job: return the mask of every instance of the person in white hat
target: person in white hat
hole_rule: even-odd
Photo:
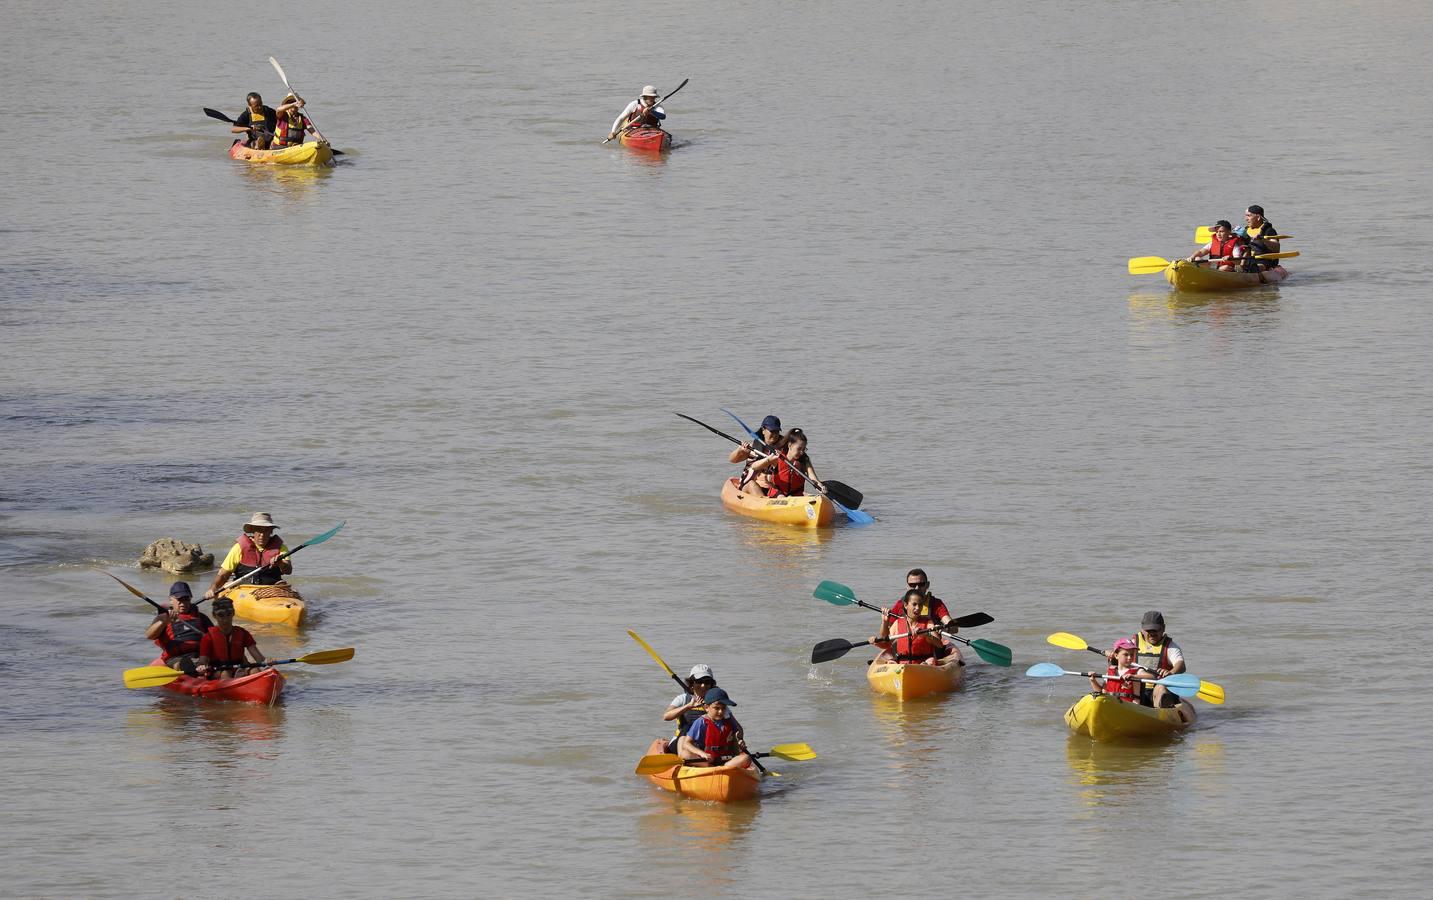
[[[288,558],[278,559],[289,551],[275,532],[278,527],[268,513],[258,512],[243,527],[243,533],[226,555],[205,597],[210,600],[217,596],[219,589],[232,578],[244,576],[257,569],[265,569],[250,580],[253,584],[272,585],[281,581],[283,576],[292,572],[292,564]]]
[[[614,122],[608,140],[615,138],[620,131],[633,127],[661,128],[661,121],[666,118],[665,112],[657,105],[659,96],[655,86],[648,85],[643,88],[641,96],[627,105]]]
[[[666,749],[660,752],[675,753],[678,740],[704,713],[703,699],[708,690],[716,686],[713,670],[708,666],[699,664],[692,667],[686,682],[688,690],[672,700],[663,716],[664,721],[678,720],[677,732],[667,743]]]

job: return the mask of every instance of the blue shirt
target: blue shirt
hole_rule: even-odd
[[[705,749],[705,742],[707,727],[710,720],[704,715],[688,728],[686,735],[697,747]],[[738,722],[728,714],[725,721],[730,723],[734,734],[742,730]]]

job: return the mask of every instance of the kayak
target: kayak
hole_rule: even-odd
[[[231,158],[258,164],[287,165],[314,165],[323,166],[332,164],[333,154],[331,147],[326,141],[312,142],[277,150],[260,150],[247,147],[242,141],[237,141],[231,146],[229,154]]]
[[[281,582],[274,585],[243,584],[229,590],[224,595],[233,600],[237,617],[256,622],[282,624],[297,626],[301,624],[305,614],[306,604],[302,597],[287,583]]]
[[[1167,280],[1176,290],[1209,292],[1244,289],[1279,283],[1290,275],[1282,265],[1260,272],[1234,272],[1199,266],[1186,260],[1176,260],[1165,272]]]
[[[964,662],[957,647],[947,642],[953,652],[936,665],[892,662],[884,652],[871,661],[867,670],[867,680],[871,687],[878,692],[894,696],[903,701],[938,693],[950,693],[960,690],[963,685]]]
[[[284,677],[274,668],[267,668],[255,674],[234,678],[213,679],[184,675],[165,685],[165,689],[179,693],[207,699],[224,700],[272,705],[281,694],[285,683]],[[163,659],[157,659],[151,665],[164,666]]]
[[[670,149],[672,142],[672,135],[659,128],[641,127],[622,132],[619,136],[619,142],[623,145],[633,149],[652,151],[664,151]]]
[[[1074,703],[1065,714],[1065,721],[1075,733],[1089,737],[1097,741],[1110,741],[1125,738],[1145,738],[1168,737],[1182,731],[1193,722],[1193,707],[1186,702],[1177,708],[1163,708],[1157,709],[1119,700],[1105,694],[1087,694]]]
[[[762,775],[759,770],[749,764],[744,766],[725,766],[717,768],[678,766],[647,776],[652,783],[665,790],[695,799],[717,802],[731,802],[751,800],[757,797]],[[649,754],[664,753],[666,742],[659,739],[649,749]]]
[[[830,526],[834,520],[836,510],[834,504],[825,496],[813,495],[767,498],[755,493],[739,489],[735,477],[724,482],[721,492],[721,499],[724,506],[736,513],[765,521],[811,528]]]

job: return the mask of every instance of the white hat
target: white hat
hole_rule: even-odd
[[[645,97],[648,96],[659,96],[658,92],[655,87],[651,85],[648,85],[643,88],[641,96]]]
[[[262,528],[268,528],[277,529],[278,527],[271,518],[270,514],[262,512],[255,512],[249,521],[242,527],[245,532]]]
[[[709,666],[703,665],[694,665],[689,673],[689,677],[694,680],[705,678],[709,678],[715,681],[714,675],[712,670]]]

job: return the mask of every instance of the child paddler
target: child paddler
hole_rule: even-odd
[[[714,671],[708,666],[700,664],[693,666],[686,681],[687,691],[674,698],[663,715],[664,721],[677,721],[676,732],[659,752],[676,753],[680,739],[705,711],[704,699],[708,691],[715,687]]]
[[[173,584],[169,590],[170,608],[156,616],[145,632],[145,637],[154,641],[161,651],[161,661],[170,667],[192,675],[196,674],[195,663],[203,636],[214,624],[194,606],[191,587],[185,582],[180,581]]]
[[[729,712],[729,708],[736,705],[723,689],[713,687],[705,693],[705,714],[695,721],[678,742],[677,754],[683,758],[685,765],[697,767],[746,766],[750,764],[750,757],[743,749],[744,739],[741,726]]]
[[[1109,653],[1111,660],[1104,678],[1092,675],[1090,681],[1093,693],[1110,695],[1122,701],[1136,703],[1140,701],[1142,682],[1135,680],[1143,678],[1150,679],[1157,677],[1152,672],[1139,665],[1136,661],[1136,645],[1130,638],[1124,638],[1115,642]]]
[[[217,624],[207,630],[201,640],[195,664],[196,672],[201,675],[215,674],[221,677],[236,677],[240,675],[253,674],[257,669],[244,665],[250,662],[255,668],[269,661],[259,650],[251,633],[245,628],[234,625],[234,606],[232,600],[222,597],[214,601],[212,611]]]

